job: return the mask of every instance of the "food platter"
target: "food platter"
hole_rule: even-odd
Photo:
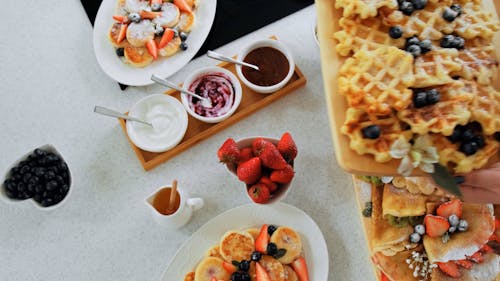
[[[322,0],[316,0],[316,6],[318,21],[318,35],[321,52],[322,70],[326,100],[329,116],[336,157],[339,164],[345,171],[356,174],[371,175],[397,175],[397,168],[399,164],[399,160],[392,160],[386,163],[377,163],[371,155],[360,155],[350,148],[349,142],[349,138],[341,133],[341,128],[344,123],[346,117],[347,103],[346,98],[338,93],[337,80],[338,71],[345,60],[345,58],[338,56],[335,49],[337,43],[333,36],[334,33],[339,30],[339,21],[342,12],[334,8],[334,1]],[[490,0],[486,0],[482,2],[488,12],[498,10],[498,4]],[[495,46],[500,46],[500,34],[497,32],[493,40]],[[495,82],[495,88],[499,90],[500,76],[497,75]],[[422,172],[415,170],[413,175],[422,175]],[[497,58],[500,53],[500,48],[496,47]],[[495,12],[493,17],[498,17]]]
[[[258,206],[254,204],[248,204],[231,209],[223,213],[212,219],[199,229],[181,246],[163,273],[160,281],[180,280],[184,280],[184,275],[189,272],[194,270],[195,266],[205,255],[207,249],[216,244],[226,231],[238,229],[245,229],[265,224],[285,225],[294,229],[298,232],[302,239],[304,255],[308,263],[309,275],[310,280],[320,281],[324,281],[328,280],[328,276],[329,262],[327,246],[321,231],[314,221],[305,213],[301,210],[288,204],[280,203]]]
[[[150,65],[143,68],[136,68],[123,63],[115,53],[115,49],[108,40],[108,33],[113,21],[117,0],[104,0],[99,8],[94,25],[93,40],[94,49],[97,60],[104,72],[113,79],[120,83],[132,86],[141,86],[148,85],[153,83],[150,78],[153,73],[162,77],[168,77],[172,75],[187,64],[195,55],[201,47],[208,35],[214,20],[217,0],[201,0],[195,12],[196,16],[196,22],[186,41],[189,47],[186,51],[180,52],[173,56],[166,59],[160,59]]]

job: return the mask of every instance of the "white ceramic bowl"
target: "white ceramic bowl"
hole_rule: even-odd
[[[21,157],[11,165],[7,169],[0,185],[0,196],[4,202],[20,204],[24,203],[29,202],[34,205],[37,209],[45,211],[49,211],[60,207],[67,201],[71,194],[72,190],[71,186],[72,180],[71,172],[68,165],[68,183],[69,189],[67,193],[63,199],[58,203],[54,205],[48,207],[44,207],[37,202],[32,198],[22,200],[9,198],[6,193],[4,183],[8,176],[9,177],[11,173],[11,169],[16,166],[21,162],[27,159],[29,155],[33,153],[32,150]],[[38,147],[39,148],[49,152],[51,152],[57,155],[64,161],[65,161],[61,154],[58,152],[54,146],[50,144],[48,144]]]
[[[130,139],[135,145],[143,150],[153,152],[164,152],[174,147],[182,140],[187,129],[188,121],[188,116],[181,103],[176,98],[163,94],[154,94],[143,98],[133,105],[129,112],[129,115],[153,123],[153,128],[141,123],[127,120],[126,125],[127,133]],[[164,121],[158,128],[153,120],[154,116]],[[156,134],[150,134],[152,129]]]
[[[287,184],[279,184],[279,188],[266,203],[257,203],[252,200],[248,194],[247,189],[245,189],[245,193],[247,198],[253,203],[263,205],[272,204],[280,201],[285,198],[289,191],[291,186],[291,182]],[[247,147],[251,147],[254,140],[259,137],[247,137],[236,141],[239,149]],[[276,145],[279,141],[279,139],[267,137],[260,137]],[[236,176],[236,167],[229,165],[225,165],[229,172]],[[242,182],[245,186],[247,185]],[[293,161],[292,164],[293,167]],[[292,181],[293,183],[293,178]]]
[[[204,75],[215,73],[222,73],[229,77],[231,83],[232,83],[235,95],[233,104],[230,110],[224,114],[219,116],[214,117],[210,117],[202,116],[196,113],[189,105],[189,98],[186,94],[181,94],[181,100],[184,107],[189,114],[195,118],[201,121],[208,123],[217,123],[222,121],[226,119],[232,115],[236,111],[240,104],[242,97],[242,90],[241,85],[239,81],[235,75],[231,72],[224,68],[214,66],[212,67],[207,67],[201,68],[191,73],[185,80],[183,86],[184,89],[188,90],[190,85],[198,78]]]
[[[243,75],[242,70],[242,66],[236,64],[236,71],[239,78],[245,85],[254,91],[263,94],[267,94],[275,92],[285,86],[291,78],[293,74],[295,69],[295,65],[293,57],[289,49],[285,45],[280,42],[276,40],[270,39],[263,39],[255,42],[243,48],[238,55],[238,60],[243,61],[246,56],[253,50],[262,47],[271,47],[276,49],[283,53],[287,59],[289,63],[289,71],[283,80],[277,84],[270,86],[260,86],[252,83]]]

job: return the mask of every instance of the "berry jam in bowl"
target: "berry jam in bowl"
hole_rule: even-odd
[[[55,209],[62,205],[70,197],[72,179],[68,166],[60,153],[56,150],[54,146],[48,144],[40,147],[26,154],[10,166],[7,171],[0,186],[0,196],[6,203],[15,203],[30,201],[38,209],[46,211]]]
[[[181,100],[186,110],[190,115],[199,120],[208,123],[218,123],[230,117],[237,109],[240,104],[242,97],[242,90],[240,82],[235,75],[226,69],[219,67],[204,67],[190,74],[183,83],[183,88],[196,94],[210,99],[212,104],[212,108],[204,107],[199,99],[190,95],[181,94]]]

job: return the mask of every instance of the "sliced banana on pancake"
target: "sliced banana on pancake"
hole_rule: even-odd
[[[195,18],[196,18],[194,13],[181,12],[179,21],[177,26],[180,31],[186,32],[190,32],[192,28],[195,24]]]
[[[196,281],[211,281],[214,276],[217,280],[229,280],[230,274],[223,268],[222,263],[223,265],[223,260],[215,257],[208,257],[203,259],[196,268],[194,277]]]
[[[220,249],[220,253],[224,260],[230,262],[235,261],[250,260],[252,252],[255,250],[253,237],[248,233],[244,231],[227,231],[222,238],[219,245]]]
[[[270,241],[276,245],[278,249],[285,249],[286,251],[285,255],[284,255],[278,259],[281,263],[285,264],[289,264],[293,262],[293,261],[300,256],[302,249],[302,243],[299,235],[292,229],[288,227],[284,226],[279,226],[276,230],[271,236]]]
[[[284,268],[282,263],[270,256],[264,255],[260,260],[259,262],[269,275],[271,281],[285,281],[285,268]]]
[[[127,62],[136,67],[142,68],[152,63],[153,59],[153,58],[146,48],[142,47],[138,47],[128,46],[124,48],[124,55],[127,60]]]

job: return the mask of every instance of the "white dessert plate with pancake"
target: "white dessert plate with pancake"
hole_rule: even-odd
[[[97,60],[104,72],[113,79],[120,83],[132,86],[142,86],[154,83],[150,78],[153,73],[162,77],[169,77],[186,65],[195,55],[201,47],[208,35],[214,20],[217,0],[200,0],[195,12],[196,16],[196,21],[194,26],[187,39],[188,49],[185,51],[180,51],[171,57],[165,58],[161,58],[149,65],[143,68],[137,68],[122,62],[120,58],[115,54],[115,49],[108,39],[108,32],[114,21],[112,17],[116,13],[117,0],[103,0],[97,14],[94,25],[93,40],[94,49]]]
[[[319,281],[324,281],[328,280],[329,259],[327,247],[325,240],[321,231],[315,222],[303,211],[293,206],[282,203],[278,203],[270,205],[261,205],[249,204],[240,206],[229,210],[212,219],[196,231],[180,248],[175,255],[162,275],[161,281],[183,280],[186,273],[193,271],[196,266],[203,258],[209,248],[218,243],[224,234],[230,230],[242,230],[254,227],[259,227],[263,224],[270,224],[286,226],[293,228],[301,236],[304,254],[308,267],[310,280]]]

